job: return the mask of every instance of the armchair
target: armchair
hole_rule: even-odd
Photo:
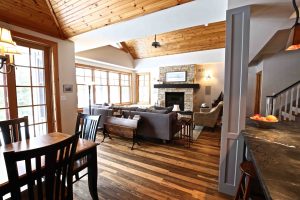
[[[217,106],[213,108],[208,112],[194,112],[194,116],[193,117],[194,121],[194,125],[205,126],[209,127],[214,128],[216,124],[220,113],[223,107],[223,101],[220,101]]]

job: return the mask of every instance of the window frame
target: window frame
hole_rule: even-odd
[[[136,76],[136,92],[137,96],[136,94],[137,102],[139,104],[144,104],[146,105],[151,103],[151,74],[148,72],[144,72],[146,73],[137,73]],[[140,80],[140,76],[149,76],[148,85],[149,97],[148,102],[141,102],[139,98],[139,93],[140,83],[139,78]]]
[[[87,65],[76,63],[75,66],[76,70],[78,68],[88,69],[92,70],[92,82],[94,83],[92,86],[92,93],[94,94],[92,100],[92,104],[95,104],[96,100],[96,86],[107,86],[108,97],[108,101],[107,103],[111,104],[110,95],[110,86],[117,86],[119,87],[120,103],[113,103],[116,105],[127,105],[132,104],[132,73],[128,72],[113,70],[106,69],[104,68]],[[128,87],[126,86],[122,86],[121,74],[122,75],[128,75],[129,81],[128,79],[129,85],[128,84],[129,90],[129,102],[123,102],[122,99],[122,87]],[[104,84],[100,84],[95,82],[96,78],[95,73],[96,71],[105,72],[106,74],[106,85]],[[110,84],[109,73],[113,73],[118,74],[118,78],[119,84],[113,85],[115,84]],[[82,111],[83,108],[79,107],[78,106],[78,110],[81,111]],[[81,85],[83,84],[78,84],[76,79],[76,86]],[[77,76],[76,74],[76,78],[77,80]],[[78,93],[77,96],[78,98]]]

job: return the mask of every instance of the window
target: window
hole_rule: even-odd
[[[107,71],[94,67],[89,67],[77,65],[76,70],[76,76],[78,92],[78,108],[89,107],[88,86],[88,82],[93,82],[93,87],[92,85],[91,92],[92,104],[101,104],[105,103],[122,104],[131,102],[131,75],[119,72]]]
[[[81,68],[77,68],[76,71],[77,92],[78,98],[78,107],[82,108],[83,107],[88,107],[89,103],[89,95],[88,84],[91,84],[92,82],[92,71],[91,69]],[[91,99],[93,96],[93,90],[91,90]]]
[[[144,73],[146,74],[137,74],[138,93],[138,102],[142,104],[150,104],[150,74],[148,73]]]
[[[17,67],[12,69],[12,73],[4,74],[0,74],[0,120],[4,120],[26,116],[28,116],[29,126],[29,132],[31,136],[35,136],[45,134],[53,131],[53,109],[51,99],[52,93],[49,81],[51,77],[49,58],[49,48],[31,43],[21,41],[17,41],[18,48],[21,53],[22,54],[14,56],[14,63]]]
[[[121,87],[122,95],[121,93],[122,101],[123,102],[128,102],[132,101],[130,99],[131,94],[130,96],[130,79],[129,75],[125,74],[121,74]]]
[[[121,102],[120,95],[120,78],[118,73],[110,72],[109,73],[109,81],[110,97],[110,103],[119,103]]]
[[[108,99],[108,81],[107,72],[101,71],[96,70],[95,73],[95,93],[98,95],[95,95],[95,103],[97,104],[101,104],[109,102]]]

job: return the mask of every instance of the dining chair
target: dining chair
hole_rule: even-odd
[[[79,133],[55,144],[34,149],[15,152],[13,151],[4,152],[4,158],[6,163],[11,199],[18,200],[28,199],[32,200],[37,199],[58,200],[69,199],[73,199],[72,179],[73,175],[72,171],[74,162],[74,157],[76,150],[79,134]],[[21,192],[21,187],[26,186],[27,184],[27,189]]]
[[[10,120],[0,121],[0,127],[3,139],[4,144],[9,144],[13,142],[21,141],[23,139],[29,139],[30,135],[29,136],[28,120],[28,116],[25,116],[21,118],[12,119]],[[0,146],[2,145],[0,139]]]
[[[79,132],[79,137],[83,139],[89,140],[95,142],[97,132],[101,117],[101,115],[91,115],[79,113],[77,117],[76,125],[75,130],[76,133]],[[83,177],[89,173],[85,173],[79,177],[79,172],[87,168],[88,164],[87,159],[88,161],[87,157],[84,157],[80,159],[75,161],[74,166],[73,173],[75,176],[75,182],[79,180]]]

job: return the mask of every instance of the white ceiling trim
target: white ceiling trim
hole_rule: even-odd
[[[77,52],[95,48],[118,42],[145,37],[153,35],[190,27],[226,20],[227,0],[196,0],[191,2],[150,14],[134,19],[104,27],[69,38],[75,43],[75,51]]]

